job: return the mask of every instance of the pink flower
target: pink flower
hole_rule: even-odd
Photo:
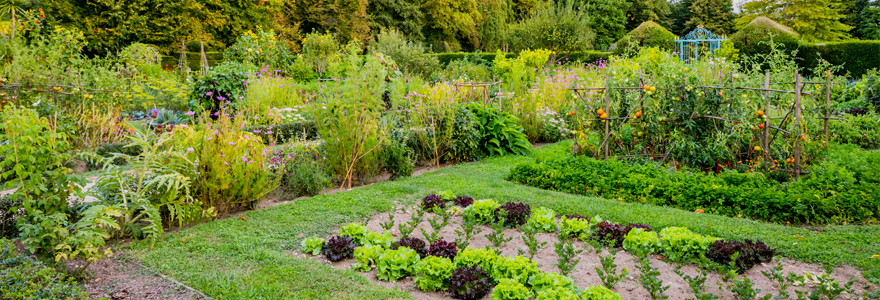
[[[194,150],[194,148],[190,147],[191,148],[187,148],[186,150],[188,153],[192,153]]]
[[[227,144],[231,145],[235,145],[235,143],[234,142],[230,142]]]
[[[242,157],[242,161],[245,162],[249,161],[248,160],[246,157]]]

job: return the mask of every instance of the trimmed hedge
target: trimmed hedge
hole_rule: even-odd
[[[769,41],[772,37],[773,41],[783,45],[786,50],[795,50],[799,45],[799,37],[797,33],[788,27],[781,25],[766,17],[758,17],[734,34],[729,37],[729,40],[733,42],[736,49],[740,51],[741,56],[748,56],[756,54],[760,54],[769,53],[770,48],[765,41]]]
[[[611,51],[616,54],[620,54],[632,50],[637,47],[656,47],[668,51],[675,51],[675,40],[676,36],[666,28],[652,21],[646,21],[641,24],[628,33],[611,47]]]
[[[454,60],[460,60],[466,58],[471,58],[475,57],[486,61],[491,65],[497,54],[488,52],[484,53],[472,53],[460,52],[458,53],[443,53],[433,54],[437,56],[439,61],[442,66],[446,66],[450,62]],[[611,56],[611,52],[591,51],[577,51],[567,55],[570,62],[579,61],[585,63],[592,63],[601,60],[606,60]],[[505,53],[505,57],[510,58],[515,58],[519,55],[516,53]],[[562,57],[558,58],[559,61],[565,61],[565,56],[563,52]]]
[[[701,209],[707,212],[734,217],[744,217],[781,223],[810,224],[877,222],[880,211],[880,189],[876,188],[880,181],[880,152],[869,152],[857,150],[853,145],[834,148],[828,155],[829,161],[809,168],[810,175],[800,181],[783,184],[768,179],[761,173],[741,173],[729,171],[716,175],[706,175],[701,172],[671,171],[658,165],[631,165],[621,160],[609,160],[605,161],[584,157],[563,156],[541,162],[519,164],[506,176],[507,180],[540,188],[576,194],[601,196],[605,198],[675,207],[691,211]]]
[[[819,59],[823,59],[836,66],[841,65],[844,71],[849,72],[855,79],[865,74],[871,69],[880,68],[880,40],[852,40],[854,41],[837,42],[833,42],[818,44],[813,44],[801,43],[798,53],[798,57],[802,60],[798,61],[799,66],[805,70],[810,70],[818,65]]]

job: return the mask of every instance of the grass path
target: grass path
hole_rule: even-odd
[[[419,176],[328,195],[323,195],[261,210],[247,212],[242,215],[246,220],[231,218],[203,224],[168,234],[154,241],[141,241],[131,244],[130,253],[157,272],[170,276],[211,296],[222,299],[410,299],[406,293],[373,285],[353,271],[334,270],[310,259],[298,259],[288,253],[298,248],[301,240],[314,234],[326,236],[345,223],[365,218],[391,209],[395,202],[412,203],[429,193],[440,190],[451,190],[460,195],[470,195],[477,199],[493,198],[499,201],[520,201],[548,207],[562,214],[598,215],[619,223],[644,222],[658,229],[670,226],[683,226],[700,233],[728,239],[760,239],[778,250],[780,255],[808,262],[835,264],[846,263],[862,269],[866,277],[876,283],[880,280],[880,259],[870,259],[871,255],[880,254],[880,226],[829,226],[812,229],[797,228],[708,214],[698,214],[678,209],[574,195],[538,189],[507,182],[502,179],[515,164],[534,158],[506,156],[487,159],[483,161],[455,166]],[[565,145],[550,145],[536,150],[537,154],[550,151],[566,151]]]

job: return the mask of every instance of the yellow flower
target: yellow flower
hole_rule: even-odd
[[[877,254],[873,255],[872,254],[871,258],[880,258],[880,255],[875,255]]]

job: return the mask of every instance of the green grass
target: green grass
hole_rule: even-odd
[[[350,191],[320,196],[262,210],[243,213],[248,222],[232,218],[199,225],[172,233],[153,241],[141,241],[131,244],[131,253],[152,269],[175,278],[213,297],[221,299],[373,299],[410,298],[406,293],[373,285],[352,271],[335,270],[309,259],[298,259],[287,253],[298,247],[301,240],[314,234],[326,236],[343,224],[391,209],[395,200],[408,204],[436,190],[451,190],[460,195],[470,195],[476,198],[493,198],[499,201],[521,201],[550,208],[562,214],[598,215],[619,223],[637,222],[650,224],[657,229],[672,226],[683,226],[699,233],[727,239],[760,239],[779,250],[779,255],[807,262],[831,264],[847,263],[859,268],[875,283],[880,281],[880,259],[870,259],[871,255],[880,253],[880,226],[829,226],[807,229],[707,214],[698,214],[678,209],[553,192],[507,182],[502,179],[515,164],[533,159],[529,157],[504,156],[452,167],[417,177],[382,183]],[[566,151],[565,145],[552,145],[538,149],[536,155],[552,151]]]

